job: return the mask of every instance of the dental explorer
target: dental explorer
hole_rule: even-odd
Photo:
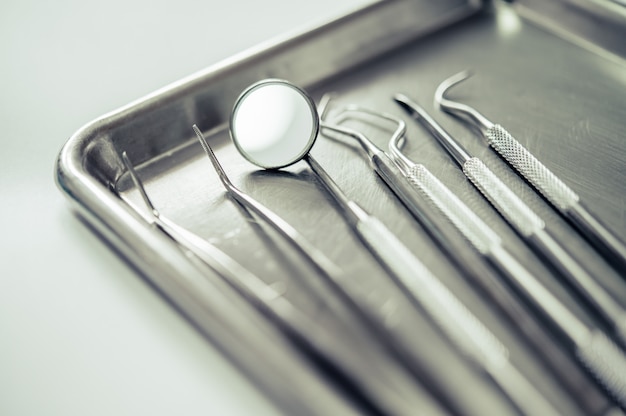
[[[394,98],[399,104],[431,132],[437,140],[452,156],[464,173],[485,197],[540,257],[544,258],[571,286],[580,297],[587,302],[588,307],[597,314],[610,328],[622,347],[626,347],[626,310],[566,251],[560,245],[545,228],[545,222],[516,195],[478,158],[470,156],[466,150],[457,142],[417,104],[404,95],[398,93]]]
[[[515,278],[511,281],[545,317],[549,319],[574,345],[576,355],[598,380],[606,388],[622,407],[626,409],[626,357],[621,349],[601,331],[596,328],[590,328],[576,317],[533,276],[518,269]],[[473,157],[458,143],[417,104],[403,94],[396,94],[394,98],[403,108],[428,129],[437,140],[451,155],[462,168],[464,173],[470,180],[523,237],[527,239],[535,249],[557,250],[564,253],[545,231],[543,221],[539,218],[477,158]],[[512,264],[517,261],[498,245],[490,248],[497,252],[494,258],[501,262]],[[619,320],[613,324],[619,326],[615,329],[624,339]],[[553,241],[546,247],[546,241]],[[597,285],[592,279],[591,286]],[[558,261],[564,260],[561,256]]]
[[[492,149],[498,153],[566,218],[572,223],[575,227],[617,271],[624,275],[626,271],[626,245],[621,241],[587,209],[577,194],[533,155],[507,131],[500,125],[492,122],[475,109],[467,105],[446,98],[446,93],[450,88],[471,76],[470,71],[463,71],[443,81],[438,87],[435,94],[435,102],[443,110],[456,116],[478,128]]]
[[[544,362],[577,400],[580,407],[588,414],[597,412],[597,406],[580,395],[581,391],[601,395],[595,384],[591,386],[579,366],[564,356],[557,342],[549,337],[536,319],[528,312],[519,299],[503,286],[502,280],[485,263],[467,255],[466,242],[458,238],[455,229],[459,229],[463,235],[476,229],[472,224],[473,212],[463,204],[457,209],[442,211],[445,215],[450,211],[459,215],[469,212],[464,221],[452,221],[453,226],[447,221],[452,218],[435,215],[431,205],[435,201],[430,197],[440,195],[442,204],[434,204],[438,210],[443,210],[447,204],[448,195],[460,202],[447,188],[441,189],[443,185],[422,165],[418,165],[410,161],[399,149],[400,143],[406,140],[404,122],[396,117],[355,105],[349,105],[337,111],[333,119],[333,123],[321,122],[322,131],[330,130],[355,139],[365,151],[363,152],[374,170],[390,188],[443,251],[470,280],[478,285],[516,327]],[[362,133],[339,125],[348,118],[360,119],[351,114],[372,116],[398,125],[388,144],[396,164],[388,164],[389,156]],[[515,273],[516,267],[511,267],[508,272]],[[487,238],[492,236],[487,229]],[[481,240],[471,239],[474,243]]]

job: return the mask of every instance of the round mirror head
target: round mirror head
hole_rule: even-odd
[[[314,144],[319,128],[318,114],[314,102],[303,90],[286,81],[270,79],[258,82],[249,87],[240,95],[235,104],[230,119],[230,134],[237,149],[246,159],[258,166],[269,169],[276,169],[290,165],[303,158]]]

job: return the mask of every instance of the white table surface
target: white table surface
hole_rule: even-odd
[[[142,279],[76,217],[54,182],[54,162],[63,143],[82,125],[99,116],[244,49],[285,32],[350,10],[365,0],[330,0],[300,1],[278,0],[131,1],[113,0],[108,2],[4,0],[0,5],[0,125],[2,129],[0,159],[0,415],[272,415],[277,413],[270,403]]]

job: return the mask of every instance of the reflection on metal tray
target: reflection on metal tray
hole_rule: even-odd
[[[548,228],[622,304],[626,306],[626,287],[620,277],[539,197],[461,123],[431,107],[435,88],[445,77],[470,67],[476,75],[455,89],[455,97],[474,106],[501,123],[556,174],[569,184],[619,238],[626,240],[626,141],[622,139],[626,104],[626,71],[623,63],[597,55],[526,22],[509,6],[485,6],[473,1],[380,1],[322,26],[202,72],[91,123],[72,136],[59,156],[57,181],[80,212],[92,224],[275,401],[286,414],[349,414],[367,411],[349,393],[318,368],[216,275],[195,263],[157,228],[149,226],[133,208],[144,209],[120,158],[125,150],[139,173],[155,206],[178,224],[208,240],[275,287],[284,288],[284,296],[305,311],[339,341],[333,350],[337,357],[347,357],[364,334],[346,335],[342,326],[357,319],[283,240],[267,227],[246,216],[226,194],[190,127],[195,123],[203,130],[228,174],[238,186],[282,216],[343,269],[346,282],[386,318],[388,329],[414,347],[411,353],[424,372],[412,390],[415,413],[425,413],[514,414],[514,410],[482,375],[476,373],[450,346],[428,319],[409,306],[380,266],[359,243],[305,165],[297,164],[279,172],[260,171],[242,158],[229,141],[226,123],[235,98],[246,86],[265,77],[285,78],[306,88],[317,99],[326,91],[336,92],[337,104],[355,103],[402,117],[406,116],[390,97],[402,91],[420,102],[444,127],[508,183],[519,196],[546,219]],[[612,405],[572,359],[546,326],[543,331],[557,362],[563,362],[563,374],[547,371],[543,359],[499,309],[455,267],[358,155],[359,149],[319,137],[311,152],[354,200],[381,219],[506,344],[512,360],[563,414],[602,414]],[[408,119],[408,156],[426,166],[499,233],[523,264],[584,321],[594,325],[597,319],[588,313],[477,193],[430,136]],[[378,129],[359,126],[382,148],[388,137]],[[458,244],[467,261],[481,261],[469,246]],[[576,392],[562,384],[565,375],[581,388]],[[372,369],[364,364],[363,377]]]
[[[556,0],[548,2],[541,0],[517,0],[513,3],[519,13],[531,19],[535,22],[588,47],[592,47],[618,56],[622,59],[626,59],[626,44],[623,40],[626,35],[626,2],[622,0]]]

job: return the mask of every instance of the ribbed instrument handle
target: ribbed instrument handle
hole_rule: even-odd
[[[620,405],[622,408],[626,409],[626,357],[616,344],[599,331],[593,331],[589,335],[583,342],[578,345],[576,352],[578,357],[592,374],[598,380]]]
[[[495,124],[486,131],[485,135],[490,145],[504,158],[547,199],[559,209],[565,210],[580,201],[578,195],[565,184],[544,165],[538,160],[521,144],[509,133],[501,125]]]
[[[531,235],[538,230],[543,229],[545,225],[543,221],[514,193],[482,162],[477,157],[472,157],[465,162],[463,166],[463,171],[466,175],[477,187],[507,221],[521,234],[526,237]]]
[[[579,201],[579,196],[539,161],[501,126],[496,124],[486,130],[485,135],[490,145],[503,157],[551,203],[575,225],[578,229],[622,275],[626,269],[626,245],[618,238],[600,221],[593,216]]]
[[[416,164],[411,166],[407,173],[407,179],[424,197],[431,201],[480,253],[485,254],[489,253],[492,246],[501,244],[501,240],[490,228],[435,176],[421,164]]]

